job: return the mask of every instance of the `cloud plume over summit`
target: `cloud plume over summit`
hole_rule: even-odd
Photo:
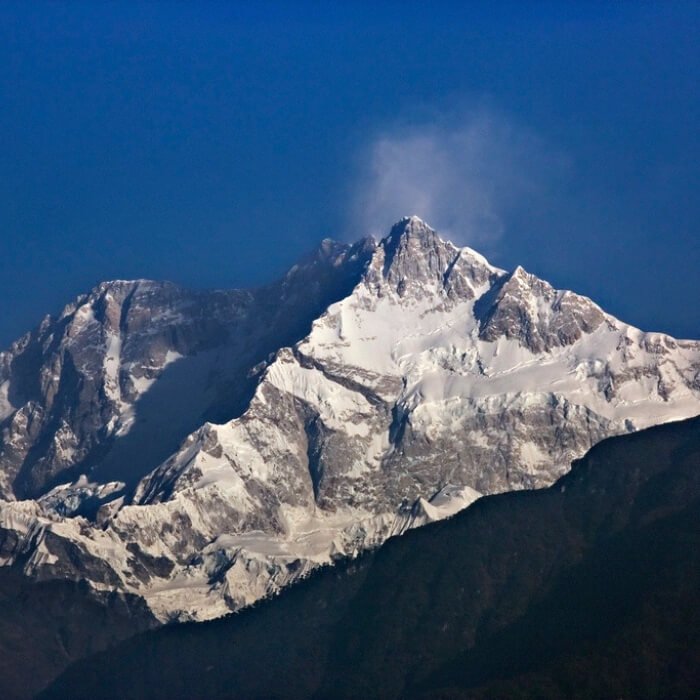
[[[530,130],[515,124],[495,112],[484,109],[455,118],[437,119],[389,128],[378,132],[363,151],[354,195],[353,226],[380,236],[392,222],[405,215],[416,214],[457,242],[492,250],[507,232],[510,215],[521,214],[524,207],[538,206],[567,169],[567,159]]]

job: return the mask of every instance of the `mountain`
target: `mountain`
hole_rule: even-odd
[[[696,698],[700,675],[700,418],[604,440],[550,488],[485,497],[450,519],[412,531],[355,560],[318,571],[307,580],[256,606],[211,622],[167,626],[126,640],[110,651],[75,663],[41,698],[359,698],[677,698]]]
[[[0,561],[36,581],[85,579],[96,593],[117,591],[142,598],[157,620],[207,620],[245,606],[305,576],[317,566],[373,548],[408,529],[454,514],[483,495],[548,486],[568,470],[571,461],[605,438],[700,413],[700,343],[641,331],[613,318],[584,296],[558,290],[519,267],[509,273],[492,266],[477,252],[448,243],[417,217],[403,219],[379,242],[367,239],[350,246],[327,241],[279,281],[255,291],[191,292],[158,282],[115,282],[102,285],[13,345],[1,358],[2,414],[0,460],[5,501],[0,504]]]
[[[0,356],[1,494],[5,499],[42,497],[54,486],[89,472],[96,482],[125,481],[132,485],[175,451],[184,438],[206,420],[228,418],[242,412],[252,390],[250,370],[284,344],[292,344],[305,336],[312,321],[332,302],[349,294],[373,247],[369,240],[348,247],[328,240],[278,282],[260,289],[204,292],[186,290],[171,284],[145,280],[105,282],[64,308],[57,318],[47,316],[34,331],[25,335]]]

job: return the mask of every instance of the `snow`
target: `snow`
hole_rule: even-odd
[[[468,486],[460,487],[462,488],[448,486],[443,488],[427,502],[423,501],[421,504],[423,510],[430,521],[437,521],[446,518],[451,517],[472,504],[482,496],[482,494]],[[414,527],[419,525],[417,522]]]
[[[10,380],[8,379],[0,384],[0,421],[2,421],[13,413],[16,409],[9,400],[9,396]]]
[[[607,363],[600,358],[611,358],[610,369],[619,371],[623,368],[616,351],[626,327],[611,329],[605,324],[572,346],[554,349],[546,356],[534,354],[514,339],[500,338],[493,343],[475,339],[476,327],[472,301],[442,311],[433,309],[429,303],[398,307],[390,298],[381,299],[368,308],[362,301],[367,295],[361,288],[350,298],[330,307],[326,315],[314,325],[311,335],[300,346],[300,350],[319,359],[364,370],[370,378],[378,374],[399,376],[405,379],[405,391],[400,400],[410,406],[447,404],[454,399],[483,399],[496,396],[513,397],[522,394],[543,395],[550,393],[566,396],[574,403],[585,406],[610,420],[634,419],[640,426],[653,424],[667,416],[671,418],[692,415],[698,411],[698,396],[682,385],[673,366],[662,365],[678,386],[667,402],[656,393],[657,378],[649,377],[625,383],[619,390],[615,401],[608,401],[598,390],[598,374]],[[629,367],[642,367],[658,360],[649,353],[638,350]],[[534,299],[533,316],[540,317],[548,312],[541,299]]]
[[[368,428],[362,419],[372,412],[373,408],[361,393],[349,390],[344,386],[335,382],[329,382],[319,370],[304,368],[296,362],[274,363],[266,377],[268,382],[283,392],[313,403],[318,409],[326,425],[332,429],[345,432],[347,435],[364,437],[368,436]]]
[[[497,415],[510,409],[547,408],[555,397],[612,421],[613,432],[629,430],[630,420],[638,427],[696,414],[700,409],[699,396],[684,385],[680,371],[700,358],[697,345],[676,353],[673,363],[643,348],[664,341],[642,333],[610,318],[574,344],[550,348],[545,354],[534,353],[515,339],[501,337],[491,342],[480,340],[473,299],[450,302],[435,294],[402,301],[360,283],[349,297],[330,306],[295,349],[282,349],[263,375],[248,412],[255,419],[208,426],[194,447],[189,446],[175,462],[184,486],[175,488],[173,501],[162,504],[171,513],[183,507],[193,492],[221,494],[244,513],[254,513],[257,506],[247,490],[248,479],[273,484],[277,465],[296,459],[297,447],[274,425],[276,406],[267,399],[267,388],[299,401],[318,414],[326,428],[362,443],[364,458],[354,458],[345,475],[361,484],[364,474],[379,467],[392,447],[368,395],[374,394],[410,413],[412,429],[431,439],[460,432],[462,423],[476,412]],[[222,560],[233,562],[229,582],[245,599],[283,584],[286,563],[299,559],[309,566],[327,564],[333,552],[351,553],[354,534],[362,531],[365,547],[416,526],[451,516],[473,503],[482,494],[467,485],[445,487],[435,494],[419,497],[413,512],[370,513],[357,509],[327,513],[308,506],[292,507],[281,502],[278,513],[286,531],[281,535],[261,530],[217,532],[202,553],[210,568]],[[164,610],[176,600],[188,600],[187,608],[199,619],[219,609],[219,601],[195,578],[177,578],[147,596]],[[654,366],[673,385],[667,401],[657,394],[657,376],[644,376],[621,384],[612,400],[600,388],[607,373]],[[517,447],[523,469],[535,475],[549,465],[550,457],[534,440],[526,440]],[[529,315],[545,324],[553,313],[551,301],[529,294],[525,271],[515,271]],[[277,573],[247,580],[241,567],[271,567]],[[223,450],[217,458],[197,448],[207,435]],[[489,434],[471,431],[468,444],[488,450]],[[469,249],[461,251],[473,264],[489,265],[483,258]],[[183,476],[190,471],[200,474],[192,486],[187,486]],[[620,350],[627,337],[634,342],[625,356]],[[475,289],[476,298],[486,291],[486,285]],[[300,365],[298,356],[314,360]]]
[[[104,357],[104,364],[105,380],[104,384],[106,394],[118,407],[122,407],[120,384],[119,383],[119,373],[121,362],[121,338],[119,334],[113,333],[108,333],[106,341],[106,349]]]
[[[42,496],[38,500],[47,516],[71,516],[79,512],[84,501],[95,498],[101,501],[107,501],[124,490],[125,484],[121,482],[100,483],[91,481],[87,475],[83,474],[75,481],[58,485]]]
[[[158,377],[155,373],[163,370],[169,365],[183,357],[180,353],[168,349],[161,367],[149,367],[148,369],[154,372],[154,376],[150,378],[143,376],[134,376],[132,371],[130,375],[132,385],[137,395],[140,396],[146,393],[152,386]]]
[[[565,405],[573,418],[592,414],[610,434],[699,414],[700,394],[684,380],[700,366],[700,345],[681,345],[661,334],[645,334],[608,316],[593,332],[568,345],[555,345],[537,354],[513,337],[481,341],[474,303],[501,272],[472,249],[461,248],[459,265],[483,267],[488,283],[464,282],[475,295],[451,298],[432,274],[401,298],[381,281],[360,281],[349,296],[330,306],[313,324],[309,335],[293,348],[282,348],[262,374],[248,410],[238,419],[219,425],[206,423],[197,429],[168,460],[140,481],[131,505],[118,497],[123,486],[114,475],[124,471],[130,455],[121,453],[113,471],[81,477],[77,482],[56,487],[37,504],[0,503],[0,523],[18,532],[27,544],[44,528],[77,543],[89,554],[110,563],[125,590],[143,595],[160,620],[175,615],[205,620],[229,611],[227,597],[243,605],[273,592],[340,555],[350,556],[415,527],[456,514],[483,495],[468,484],[412,482],[409,462],[389,461],[395,446],[389,441],[392,412],[409,417],[412,433],[429,441],[445,438],[439,459],[458,434],[474,452],[487,452],[503,436],[470,428],[470,420]],[[207,404],[210,377],[216,372],[225,377],[236,361],[236,347],[200,353],[180,364],[181,355],[169,349],[160,366],[147,367],[148,376],[134,376],[135,367],[122,367],[121,337],[109,332],[104,347],[105,389],[120,411],[119,437],[136,428],[134,406],[124,402],[119,385],[120,370],[129,374],[141,407],[151,411],[139,429],[166,431],[179,418],[167,410],[174,391],[188,394],[192,416],[200,416]],[[317,418],[343,451],[338,459],[348,499],[322,511],[309,484],[307,417]],[[386,504],[379,493],[373,502],[363,501],[372,478],[387,464],[404,471],[413,507]],[[531,292],[528,274],[519,267],[513,275],[513,293],[521,294],[523,311],[545,326],[556,312],[550,299],[562,300],[566,292],[545,298]],[[552,482],[551,459],[534,433],[520,439],[514,450],[524,471]],[[175,564],[172,574],[142,584],[132,576],[130,541],[152,556],[169,558]],[[109,502],[107,527],[92,527],[81,517],[59,518],[59,510],[78,509],[82,499],[95,495]],[[45,572],[55,562],[39,544],[30,559],[29,570]],[[8,404],[6,383],[0,386],[0,417]],[[371,264],[381,271],[384,250],[379,247]],[[64,456],[70,457],[70,434],[60,441]],[[83,324],[90,322],[90,307],[80,310]],[[614,377],[614,392],[605,390]],[[410,225],[422,226],[416,216]]]

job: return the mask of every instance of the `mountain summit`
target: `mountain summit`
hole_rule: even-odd
[[[402,297],[412,293],[420,295],[443,290],[452,298],[473,298],[475,286],[481,286],[488,278],[503,272],[493,267],[480,255],[468,248],[458,248],[448,241],[442,240],[437,232],[416,216],[403,219],[393,226],[388,236],[380,241],[368,273],[368,279],[387,288]]]
[[[588,298],[555,288],[519,267],[510,273],[493,266],[474,250],[455,247],[415,216],[399,221],[379,243],[366,238],[351,246],[326,241],[278,282],[256,290],[192,292],[164,283],[110,283],[73,302],[58,319],[49,318],[0,357],[3,502],[0,506],[3,563],[20,567],[29,578],[85,578],[96,591],[121,591],[142,597],[159,620],[212,618],[256,600],[305,575],[312,568],[377,545],[406,529],[456,513],[484,494],[548,486],[569,469],[570,463],[603,438],[700,413],[700,344],[638,330],[608,315]]]

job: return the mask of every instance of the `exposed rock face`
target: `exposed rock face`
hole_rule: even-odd
[[[242,410],[253,387],[248,373],[282,344],[292,343],[305,335],[313,319],[332,301],[350,293],[374,245],[368,240],[351,247],[324,240],[318,250],[277,283],[261,289],[203,292],[185,290],[172,284],[142,280],[107,282],[68,305],[56,319],[49,317],[0,356],[1,481],[0,492],[5,498],[39,496],[52,486],[100,467],[99,481],[109,476],[128,482],[137,480],[170,454],[189,433],[208,419],[229,418]]]
[[[452,246],[415,216],[396,225],[380,243],[361,241],[355,247],[324,242],[315,258],[297,267],[281,283],[250,292],[218,292],[204,301],[158,285],[157,292],[123,292],[133,299],[98,317],[99,295],[88,307],[98,320],[58,336],[48,320],[35,340],[23,341],[38,367],[70,362],[85,379],[51,391],[28,392],[19,406],[17,388],[8,393],[18,408],[7,409],[7,494],[12,484],[38,496],[37,502],[7,503],[0,512],[6,563],[23,556],[28,576],[86,576],[96,588],[114,587],[142,595],[159,618],[210,618],[259,598],[335,557],[379,544],[397,532],[445,516],[471,503],[479,495],[549,485],[568,469],[570,462],[605,437],[700,413],[700,344],[642,332],[607,315],[589,299],[559,291],[520,268],[508,273],[492,266],[474,250]],[[190,382],[176,383],[167,404],[187,416],[165,441],[137,409],[168,386],[167,372],[182,366]],[[68,444],[63,420],[76,439],[78,462],[58,461],[35,446],[58,442]],[[17,345],[4,367],[26,367],[22,386],[32,386],[32,365]],[[119,372],[107,368],[119,328]],[[153,401],[149,421],[168,415],[164,402]],[[71,329],[85,302],[60,318]],[[178,308],[178,319],[158,323],[164,312],[153,309]],[[146,446],[129,454],[127,438],[137,447],[152,439],[158,450]],[[88,464],[82,450],[106,451]],[[162,301],[165,289],[188,303]],[[57,475],[69,482],[55,487]],[[64,404],[52,397],[64,391]],[[76,416],[91,416],[85,425]]]
[[[517,267],[511,274],[501,279],[483,298],[478,311],[480,323],[480,339],[494,342],[501,336],[518,341],[534,353],[542,353],[554,348],[573,344],[585,334],[594,332],[605,320],[604,314],[591,300],[571,292],[554,290],[549,284],[528,273],[521,267]]]

